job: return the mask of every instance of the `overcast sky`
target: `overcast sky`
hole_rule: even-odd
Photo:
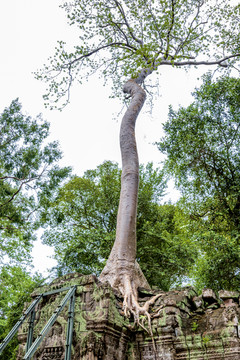
[[[34,79],[33,72],[42,67],[54,50],[58,40],[77,42],[77,31],[67,25],[65,12],[57,6],[63,2],[59,0],[2,0],[0,8],[0,46],[1,51],[0,62],[1,93],[0,100],[0,111],[9,106],[12,100],[18,97],[23,106],[23,111],[33,117],[38,113],[42,113],[44,118],[51,123],[51,140],[59,140],[64,155],[61,165],[72,166],[75,174],[82,175],[85,170],[94,168],[105,160],[111,160],[120,163],[120,152],[118,143],[120,120],[113,120],[123,107],[119,100],[108,99],[111,92],[111,87],[102,87],[102,81],[97,76],[92,78],[88,83],[73,87],[71,94],[71,102],[62,112],[56,111],[49,111],[44,108],[42,96],[46,85]],[[152,143],[159,140],[162,135],[162,124],[167,120],[168,107],[171,103],[175,109],[180,105],[187,106],[191,101],[191,91],[200,84],[198,77],[208,69],[203,67],[199,70],[191,69],[188,73],[181,69],[174,70],[163,66],[159,79],[158,95],[154,103],[151,116],[144,108],[137,122],[137,136],[139,159],[142,164],[152,160],[156,166],[160,164],[163,158],[157,149]],[[46,257],[50,250],[38,244],[34,251],[36,269],[42,271],[53,264]],[[175,199],[175,194],[171,191],[168,198]],[[46,259],[43,266],[42,258]]]

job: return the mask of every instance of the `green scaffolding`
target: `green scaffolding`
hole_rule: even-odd
[[[63,288],[51,291],[38,295],[34,301],[30,305],[0,345],[0,355],[11,340],[27,317],[30,315],[29,327],[28,332],[25,357],[24,355],[23,360],[30,360],[36,351],[46,335],[47,335],[59,315],[69,300],[68,320],[65,349],[65,360],[71,360],[71,350],[73,330],[74,315],[75,295],[77,286],[76,285],[72,287]],[[62,301],[57,307],[50,318],[37,337],[33,343],[33,335],[35,315],[35,308],[36,306],[44,296],[52,295],[64,291],[68,291],[66,295]]]

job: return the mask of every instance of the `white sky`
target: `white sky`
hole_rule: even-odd
[[[122,108],[120,101],[109,99],[112,90],[107,87],[102,87],[102,82],[96,77],[92,78],[89,82],[81,86],[73,87],[71,95],[71,102],[62,112],[46,110],[43,105],[42,95],[44,94],[45,85],[39,81],[35,80],[32,73],[43,66],[49,56],[53,54],[58,39],[74,42],[77,37],[76,31],[67,25],[64,11],[58,7],[62,0],[2,0],[0,7],[0,47],[1,51],[0,62],[1,95],[0,100],[0,112],[10,104],[12,100],[18,97],[23,106],[23,111],[33,117],[39,113],[43,113],[43,117],[51,123],[51,140],[59,140],[64,156],[61,165],[73,166],[75,174],[82,175],[85,170],[94,168],[105,160],[111,160],[120,163],[120,153],[118,141],[120,121],[112,120]],[[196,79],[208,68],[192,69],[187,73],[181,69],[174,70],[163,66],[159,80],[159,97],[155,100],[152,115],[143,111],[137,122],[137,136],[139,159],[142,164],[152,160],[156,166],[162,161],[161,153],[151,144],[162,136],[162,124],[167,118],[169,103],[177,108],[179,104],[186,106],[191,102],[191,91],[201,83]],[[39,243],[34,250],[35,266],[39,271],[44,272],[46,268],[51,267],[52,263],[47,257],[52,251]],[[168,198],[175,199],[175,192],[171,190]]]

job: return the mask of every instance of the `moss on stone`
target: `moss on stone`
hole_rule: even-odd
[[[165,309],[162,309],[161,314],[160,312],[161,316],[158,320],[158,324],[161,328],[162,327],[166,326],[167,321],[167,317]]]

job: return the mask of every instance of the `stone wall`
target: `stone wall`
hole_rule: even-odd
[[[94,276],[83,276],[76,273],[67,275],[54,281],[51,285],[36,289],[32,295],[33,299],[39,294],[59,288],[77,285],[72,350],[72,360],[200,360],[240,360],[240,320],[239,293],[223,291],[216,295],[211,289],[205,289],[200,297],[191,287],[177,291],[162,292],[151,311],[152,319],[152,328],[154,341],[148,333],[140,328],[132,328],[132,322],[122,316],[122,299],[113,291],[109,285],[99,283]],[[63,360],[65,352],[65,342],[68,313],[68,306],[66,306],[35,354],[32,360]],[[37,307],[37,314],[35,322],[34,333],[35,339],[67,292],[44,297]],[[22,360],[27,337],[28,323],[26,322],[21,327],[18,335],[20,344],[17,360]],[[140,295],[140,302],[144,302],[152,295],[141,290]]]

